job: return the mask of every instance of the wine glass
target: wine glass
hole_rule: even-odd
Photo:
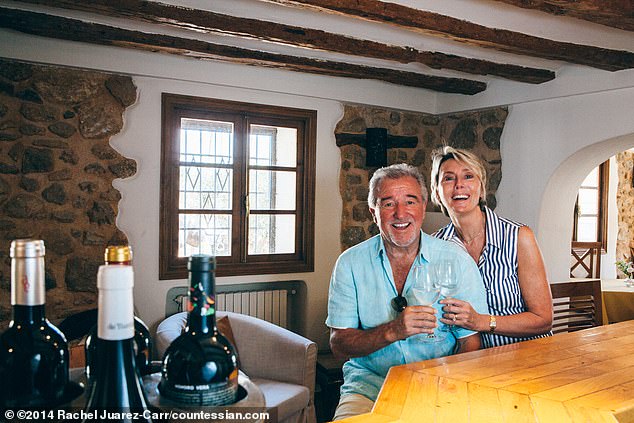
[[[454,297],[458,290],[458,280],[455,265],[453,261],[445,260],[441,260],[437,265],[437,270],[440,287],[440,293],[445,299]],[[444,332],[451,332],[455,329],[453,325],[443,325],[440,330]]]
[[[415,283],[411,290],[415,305],[432,306],[438,299],[440,295],[440,286],[438,282],[439,280],[437,276],[436,266],[428,266],[415,265],[413,269],[413,274]],[[421,337],[421,342],[436,342],[441,339],[436,334],[429,334],[425,337]]]

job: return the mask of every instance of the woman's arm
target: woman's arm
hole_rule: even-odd
[[[508,316],[496,316],[497,325],[495,332],[503,335],[521,337],[536,335],[548,332],[552,327],[553,314],[551,293],[542,256],[535,238],[530,228],[524,226],[519,229],[518,244],[518,276],[521,293],[528,311]],[[445,313],[441,321],[446,324],[457,324],[467,329],[485,332],[490,330],[489,324],[490,320],[488,315],[479,314],[475,312],[469,303],[458,300],[448,299],[440,302],[452,304],[444,308]],[[455,323],[452,319],[454,314],[458,314]]]
[[[475,333],[475,334],[465,337],[457,339],[456,347],[453,354],[457,354],[465,352],[475,351],[481,348],[481,338],[479,333]]]
[[[524,226],[519,229],[518,244],[518,274],[520,289],[528,311],[514,316],[505,316],[497,317],[499,332],[511,336],[534,335],[547,332],[552,329],[553,313],[552,299],[542,255],[532,230],[528,226]],[[507,323],[511,323],[511,327],[505,328]],[[517,321],[513,319],[522,319]]]

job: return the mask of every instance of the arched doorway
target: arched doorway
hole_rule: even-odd
[[[559,165],[549,180],[543,195],[538,219],[537,236],[551,281],[563,280],[568,279],[570,258],[570,242],[572,231],[572,222],[571,218],[578,189],[581,183],[592,169],[612,156],[630,148],[634,147],[634,133],[609,139],[588,146],[574,153]]]

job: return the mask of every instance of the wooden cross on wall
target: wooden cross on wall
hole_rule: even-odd
[[[415,136],[400,136],[388,135],[387,128],[366,128],[366,134],[339,133],[335,134],[337,146],[341,147],[345,145],[355,144],[360,146],[366,148],[366,167],[383,167],[387,165],[387,148],[414,148],[418,143],[418,138]]]

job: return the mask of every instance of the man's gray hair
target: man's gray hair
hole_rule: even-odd
[[[417,168],[413,166],[404,163],[400,163],[377,169],[374,173],[369,183],[368,206],[374,209],[377,205],[377,196],[381,184],[384,179],[398,179],[404,177],[412,177],[417,180],[421,188],[422,201],[426,204],[428,197],[428,192],[425,184],[425,180],[423,176]]]

